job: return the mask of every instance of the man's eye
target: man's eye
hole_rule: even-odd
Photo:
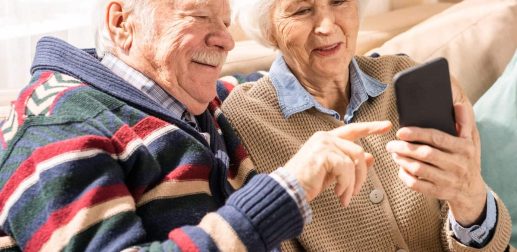
[[[303,8],[301,9],[296,11],[293,15],[295,16],[304,15],[309,13],[313,10],[310,8]]]
[[[331,5],[336,6],[338,6],[344,4],[346,2],[348,2],[348,0],[332,0],[330,1]]]

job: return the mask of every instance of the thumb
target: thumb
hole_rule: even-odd
[[[456,103],[454,105],[455,117],[457,125],[458,136],[462,138],[472,138],[473,123],[474,124],[475,123],[474,116],[468,109],[467,105],[462,103]]]

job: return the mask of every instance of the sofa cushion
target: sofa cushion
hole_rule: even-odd
[[[511,243],[517,247],[517,198],[515,194],[517,193],[517,183],[514,182],[517,175],[517,130],[517,51],[515,51],[514,57],[503,74],[497,81],[478,101],[474,107],[481,139],[482,149],[482,173],[486,182],[503,200],[510,211],[513,222],[512,238]]]
[[[425,61],[440,56],[448,59],[452,73],[462,84],[469,98],[474,102],[479,98],[502,73],[517,47],[517,0],[470,0],[461,2],[404,32],[388,41],[379,48],[373,50],[368,53],[376,52],[382,54],[405,53],[417,61]]]
[[[276,52],[274,49],[266,47],[252,40],[245,40],[236,42],[235,48],[231,51],[229,53],[225,63],[222,69],[221,76],[231,75],[236,74],[245,74],[261,70],[269,70],[272,63],[276,56]]]
[[[380,46],[385,42],[402,32],[406,31],[413,26],[442,11],[452,6],[452,3],[434,3],[432,4],[424,4],[411,6],[366,17],[362,20],[357,43],[356,54],[361,55],[373,48]],[[374,3],[370,3],[371,6]]]

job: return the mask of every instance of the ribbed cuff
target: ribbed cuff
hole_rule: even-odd
[[[248,218],[256,232],[261,238],[267,252],[268,251],[278,246],[284,240],[291,239],[301,234],[303,227],[303,219],[296,203],[283,187],[272,178],[266,175],[260,174],[253,177],[246,186],[237,191],[231,195],[226,204],[235,208]]]
[[[306,195],[304,190],[299,183],[296,178],[292,175],[285,169],[285,168],[281,167],[276,170],[268,175],[274,179],[286,190],[296,203],[304,220],[304,225],[310,224],[312,220],[312,211],[308,202],[306,199]]]

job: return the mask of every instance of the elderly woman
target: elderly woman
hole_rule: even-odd
[[[416,64],[406,56],[387,56],[375,58],[354,56],[360,18],[361,3],[356,0],[235,0],[232,9],[243,29],[259,42],[277,48],[281,53],[272,64],[269,75],[255,82],[238,86],[223,105],[223,110],[244,142],[259,172],[270,172],[272,167],[282,166],[301,148],[318,148],[304,144],[309,137],[316,133],[325,138],[327,132],[345,124],[386,120],[391,121],[395,127],[386,135],[369,135],[356,142],[341,142],[346,154],[343,158],[356,163],[372,153],[376,162],[361,187],[356,189],[349,205],[347,197],[344,208],[329,189],[310,203],[313,213],[313,220],[298,239],[282,245],[285,250],[335,251],[474,251],[476,247],[484,251],[503,251],[508,247],[511,225],[510,218],[504,205],[486,186],[480,174],[479,140],[470,104],[456,84],[453,87],[458,136],[453,136],[436,130],[412,127],[399,129],[392,79],[396,73]],[[353,181],[358,178],[356,174],[359,166],[345,174]],[[353,133],[344,132],[345,138],[354,139]],[[354,155],[363,150],[366,155]]]

